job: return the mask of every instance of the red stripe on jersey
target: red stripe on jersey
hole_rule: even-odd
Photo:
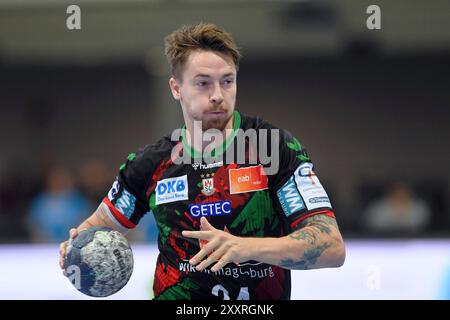
[[[301,217],[298,219],[292,222],[290,226],[293,228],[297,225],[302,221],[309,217],[319,214],[323,214],[327,216],[335,218],[335,215],[333,211],[329,210],[321,210],[323,211],[319,211],[313,212]]]
[[[117,209],[115,207],[107,197],[106,196],[103,200],[103,204],[104,202],[108,207],[110,210],[112,214],[121,225],[127,228],[131,229],[136,227],[136,225],[129,220]]]

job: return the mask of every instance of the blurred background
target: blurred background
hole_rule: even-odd
[[[129,154],[169,133],[182,124],[181,107],[173,99],[168,87],[168,67],[163,52],[163,37],[183,24],[213,22],[230,31],[244,54],[239,73],[237,108],[244,113],[256,115],[290,131],[306,146],[336,211],[340,227],[347,244],[347,263],[341,270],[294,272],[293,298],[394,299],[450,299],[450,293],[450,107],[450,2],[446,0],[426,1],[373,1],[355,0],[329,1],[187,0],[90,0],[78,1],[52,0],[0,0],[0,269],[0,298],[85,298],[67,286],[57,267],[57,243],[67,238],[67,230],[91,214],[108,191],[120,166]],[[152,217],[147,216],[131,236],[144,267],[133,275],[138,293],[120,292],[115,298],[148,298],[151,294],[151,281],[157,235]],[[42,286],[42,281],[16,280],[13,275],[27,259],[40,266],[46,281],[56,281],[52,289]],[[65,12],[71,3],[81,7],[81,30],[67,30],[66,21],[71,14]],[[368,6],[374,4],[381,8],[381,30],[368,30]]]

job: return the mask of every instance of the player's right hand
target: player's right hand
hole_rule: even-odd
[[[69,232],[69,237],[70,239],[61,243],[59,247],[59,251],[60,255],[59,262],[60,267],[64,272],[64,260],[66,256],[67,252],[66,253],[68,242],[71,238],[73,240],[77,235],[78,237],[78,231],[76,228],[72,228]]]

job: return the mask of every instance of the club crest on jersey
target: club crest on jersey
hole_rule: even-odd
[[[211,196],[215,192],[214,185],[214,177],[213,179],[214,173],[210,173],[212,174],[201,175],[202,181],[202,188],[201,192],[205,195],[207,196]]]

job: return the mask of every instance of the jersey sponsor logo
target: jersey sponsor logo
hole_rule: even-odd
[[[291,176],[289,180],[277,191],[277,195],[282,208],[284,212],[287,217],[306,208],[301,196],[298,190],[293,176]]]
[[[126,218],[130,219],[131,216],[135,209],[136,197],[131,194],[131,193],[124,189],[120,198],[116,201],[115,206],[119,211],[123,213],[123,214]]]
[[[135,209],[136,197],[129,192],[125,188],[120,193],[121,185],[117,178],[113,184],[108,194],[108,199],[112,202],[117,198],[115,202],[114,207],[123,214],[126,218],[130,219],[130,218],[133,213]],[[120,195],[120,197],[117,196]]]
[[[231,201],[220,201],[216,202],[204,203],[194,204],[190,204],[189,209],[190,215],[194,217],[199,218],[203,216],[219,216],[228,215],[232,213],[231,205]]]
[[[193,163],[192,166],[194,170],[202,169],[201,170],[216,168],[223,166],[223,161],[220,161],[218,162],[208,164],[198,163]]]
[[[264,172],[262,164],[257,166],[254,166],[235,169],[229,169],[230,194],[236,194],[255,191],[264,190],[268,188],[268,181],[267,177]]]
[[[305,163],[302,163],[296,170],[294,174],[295,182],[300,193],[305,203],[308,210],[324,207],[331,208],[331,204],[328,196],[315,173],[313,171],[313,164],[309,162]]]
[[[210,174],[202,175],[201,174],[202,182],[202,187],[203,187],[201,191],[204,195],[209,196],[210,196],[215,192],[214,185],[214,178],[213,180],[214,173],[211,173],[211,177],[210,178]]]
[[[114,199],[115,195],[119,192],[120,188],[120,184],[118,180],[116,179],[113,184],[109,192],[108,193],[108,198],[111,202]]]
[[[309,203],[313,203],[326,202],[330,202],[328,197],[317,197],[309,199]]]
[[[258,279],[273,278],[275,277],[274,266],[269,265],[260,263],[256,264],[248,263],[237,266],[228,265],[213,273],[211,272],[209,268],[205,269],[199,272],[210,274],[214,274],[216,276],[220,276],[234,278],[234,279],[243,278],[247,280],[252,279]],[[198,272],[194,266],[190,264],[188,260],[183,260],[178,263],[178,268],[180,272],[187,273],[187,272],[192,273]]]
[[[182,176],[164,179],[157,182],[156,191],[156,205],[158,205],[177,201],[186,200],[188,199],[188,188],[187,175]]]

